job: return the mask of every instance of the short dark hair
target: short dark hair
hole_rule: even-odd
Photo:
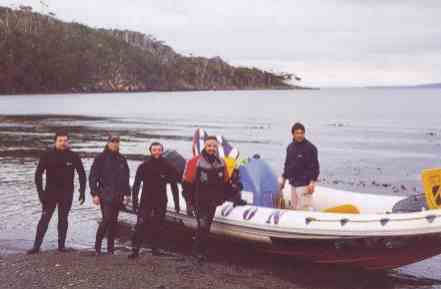
[[[297,130],[303,130],[301,131],[305,132],[305,127],[302,123],[298,122],[296,122],[292,127],[291,132],[293,133]]]
[[[161,143],[157,142],[152,142],[150,146],[149,145],[149,149],[150,153],[152,151],[152,147],[155,146],[160,146],[163,151],[164,149],[164,147]]]
[[[54,141],[56,141],[58,137],[60,137],[64,136],[69,137],[69,135],[67,131],[65,130],[59,130],[61,131],[56,131],[54,138]]]
[[[205,142],[209,141],[210,140],[216,140],[214,141],[218,142],[218,140],[216,136],[210,135],[211,136],[207,136],[205,140]]]

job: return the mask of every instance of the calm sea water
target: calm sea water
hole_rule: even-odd
[[[321,166],[321,183],[327,186],[363,192],[410,195],[421,191],[420,176],[421,169],[441,166],[441,90],[343,89],[324,89],[305,91],[237,91],[113,94],[0,96],[0,253],[20,252],[31,246],[40,210],[33,182],[33,176],[38,154],[51,143],[53,132],[61,127],[70,129],[73,149],[82,153],[87,171],[90,167],[92,155],[102,150],[107,131],[118,132],[122,137],[122,153],[129,155],[132,174],[139,163],[136,159],[145,154],[148,143],[157,139],[187,157],[191,155],[191,137],[196,127],[203,127],[211,134],[222,134],[239,149],[243,158],[258,153],[269,162],[277,173],[281,172],[285,149],[290,140],[290,127],[296,120],[306,124],[308,138],[318,147]],[[437,257],[392,272],[389,278],[399,278],[400,282],[391,281],[389,288],[434,288],[441,285],[441,257]],[[69,232],[69,243],[76,247],[92,248],[99,212],[91,205],[90,198],[83,207],[74,204]],[[56,226],[54,220],[46,238],[45,248],[56,248]],[[124,215],[122,219],[131,225],[134,221],[134,217]],[[325,281],[316,288],[329,288]]]

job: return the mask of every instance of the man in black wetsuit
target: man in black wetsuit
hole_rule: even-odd
[[[150,229],[150,233],[152,237],[152,255],[159,255],[158,244],[159,246],[161,225],[165,216],[167,204],[167,197],[166,184],[170,183],[174,196],[178,196],[178,191],[177,182],[180,177],[178,171],[162,156],[163,150],[163,146],[157,142],[153,142],[149,149],[151,155],[138,167],[133,187],[133,193],[132,198],[134,211],[138,213],[137,223],[135,227],[135,233],[133,237],[133,251],[129,258],[135,258],[139,256],[139,251],[146,232]],[[138,194],[142,182],[142,192],[139,209],[138,208]],[[176,211],[179,212],[179,198],[174,197]]]
[[[130,194],[129,173],[129,169],[127,161],[119,152],[119,148],[120,140],[118,136],[114,135],[109,135],[108,142],[103,152],[96,157],[91,168],[89,179],[90,188],[94,204],[100,206],[102,214],[102,221],[97,229],[95,245],[96,254],[100,256],[101,252],[102,241],[107,232],[107,251],[110,255],[114,253],[114,241],[117,229],[118,217],[122,202],[126,202]]]
[[[81,159],[77,154],[69,149],[69,140],[67,132],[58,132],[55,136],[55,146],[44,153],[40,159],[35,174],[35,181],[40,202],[43,210],[37,229],[35,241],[32,249],[27,252],[29,254],[34,254],[39,252],[45,234],[52,216],[56,208],[58,208],[58,250],[62,252],[66,251],[65,244],[68,227],[68,216],[72,205],[74,188],[73,179],[74,181],[74,171],[76,170],[78,174],[80,183],[80,194],[79,201],[82,206],[85,200],[86,176]],[[43,177],[44,172],[46,176],[45,186],[43,188]]]

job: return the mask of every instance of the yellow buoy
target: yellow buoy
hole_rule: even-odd
[[[235,159],[227,157],[224,158],[228,174],[229,177],[231,177],[233,173],[236,168],[237,163]]]
[[[441,168],[436,168],[432,169],[423,170],[422,175],[423,189],[424,189],[426,201],[429,209],[441,209]]]

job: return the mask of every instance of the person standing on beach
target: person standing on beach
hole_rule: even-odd
[[[162,156],[163,152],[163,145],[157,142],[153,142],[149,148],[150,156],[138,167],[133,187],[132,198],[134,212],[137,212],[137,223],[135,227],[135,232],[133,237],[132,254],[128,256],[131,259],[138,257],[140,248],[145,235],[150,229],[152,252],[153,255],[160,255],[159,246],[161,227],[165,216],[167,205],[167,191],[166,189],[167,183],[170,183],[174,196],[179,194],[177,183],[179,178],[179,172]],[[174,198],[176,211],[179,212],[179,199]],[[142,183],[142,193],[138,210],[138,195]]]
[[[300,210],[307,210],[312,209],[313,194],[315,190],[315,185],[317,181],[320,171],[317,148],[305,138],[305,128],[303,124],[299,123],[295,123],[291,130],[293,139],[292,143],[287,147],[287,152],[282,176],[280,182],[280,191],[282,191],[285,185],[286,180],[288,180],[291,186],[291,206],[293,209]]]
[[[102,240],[107,233],[107,251],[110,255],[114,253],[114,241],[116,233],[119,213],[122,202],[127,203],[130,195],[129,173],[129,169],[127,161],[119,152],[120,142],[120,137],[111,134],[108,138],[108,142],[103,152],[95,158],[91,168],[89,179],[90,188],[93,199],[93,203],[101,208],[102,220],[97,230],[95,245],[95,250],[97,255],[101,255]]]
[[[227,194],[231,191],[231,187],[226,166],[224,160],[218,157],[217,153],[218,149],[218,142],[216,137],[212,136],[208,136],[205,141],[204,148],[200,155],[196,156],[187,162],[183,178],[183,188],[190,202],[193,206],[195,210],[197,222],[197,228],[193,250],[193,255],[201,261],[205,258],[206,245],[210,229],[215,213],[217,206],[221,205],[227,198]]]
[[[66,251],[65,243],[68,227],[68,217],[72,205],[74,188],[74,176],[76,171],[79,177],[80,186],[79,191],[80,192],[79,201],[82,206],[85,200],[86,176],[82,162],[78,154],[70,150],[69,145],[69,138],[67,132],[56,132],[54,141],[55,141],[54,147],[46,151],[40,158],[35,174],[35,182],[40,202],[42,206],[42,214],[38,224],[35,241],[32,249],[26,252],[29,254],[35,254],[39,252],[49,223],[56,208],[58,209],[58,249],[61,253]],[[43,188],[43,174],[45,174],[45,185]]]

